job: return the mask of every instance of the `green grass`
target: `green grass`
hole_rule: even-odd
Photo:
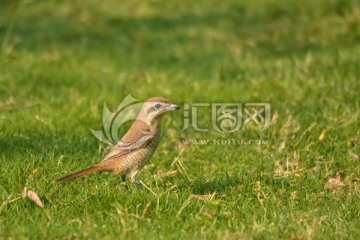
[[[360,161],[351,157],[347,151],[359,154],[359,144],[351,148],[347,142],[359,139],[360,27],[360,4],[354,0],[296,0],[162,1],[21,1],[17,4],[9,0],[0,3],[0,239],[118,239],[122,237],[133,239],[293,239],[360,239]],[[203,133],[190,130],[182,131],[183,112],[173,112],[163,119],[163,140],[151,161],[137,178],[149,189],[142,192],[132,187],[126,191],[118,176],[107,174],[94,174],[62,184],[54,184],[54,179],[99,162],[106,152],[105,146],[98,142],[89,129],[100,129],[104,101],[114,110],[128,93],[142,100],[155,96],[163,96],[178,104],[202,102],[269,102],[272,106],[272,114],[279,117],[268,130],[260,132],[249,128],[233,134]],[[262,139],[266,145],[192,145],[182,152],[178,146],[183,139]],[[39,195],[45,206],[42,210],[27,198],[17,200],[25,186]],[[326,188],[326,184],[339,171],[344,187]],[[190,195],[214,194],[214,199],[198,200]],[[297,166],[286,166],[287,162],[294,162],[294,153],[299,155]],[[210,123],[209,117],[203,114],[199,120],[202,124]],[[323,128],[327,130],[324,140],[318,141]],[[164,176],[167,172],[181,169],[176,175]],[[286,148],[278,150],[283,141]]]

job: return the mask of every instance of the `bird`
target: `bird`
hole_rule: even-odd
[[[126,181],[126,176],[130,175],[131,182],[140,189],[143,187],[136,181],[137,176],[140,171],[153,155],[159,144],[161,135],[161,120],[165,113],[181,109],[178,105],[172,103],[168,100],[161,97],[155,97],[149,99],[143,104],[137,117],[129,129],[116,145],[113,146],[108,153],[100,163],[80,171],[55,180],[55,182],[62,182],[77,178],[92,173],[105,171],[113,173],[121,176],[122,181]]]

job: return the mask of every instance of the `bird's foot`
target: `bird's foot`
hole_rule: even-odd
[[[127,190],[129,190],[129,188],[127,184],[125,183],[126,177],[126,175],[121,175],[121,179],[122,181],[121,185],[124,185],[124,188]]]
[[[125,189],[125,190],[129,190],[129,188],[127,184],[125,183],[121,185],[123,185]]]
[[[138,188],[138,189],[143,190],[143,186],[139,183],[135,181],[135,182],[132,183]]]

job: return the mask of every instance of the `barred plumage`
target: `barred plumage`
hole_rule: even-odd
[[[61,182],[76,178],[97,171],[107,171],[121,175],[123,180],[125,180],[125,176],[129,174],[132,182],[138,187],[141,188],[140,184],[136,182],[136,178],[139,172],[152,156],[159,144],[161,136],[161,120],[164,113],[180,109],[177,105],[170,103],[166,98],[151,98],[145,102],[137,118],[128,131],[119,142],[119,143],[112,148],[101,163],[89,168],[54,181]]]

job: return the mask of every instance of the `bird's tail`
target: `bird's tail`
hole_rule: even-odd
[[[98,166],[93,166],[89,168],[88,168],[72,174],[55,180],[55,182],[62,182],[76,178],[95,172],[100,169],[99,168]]]

